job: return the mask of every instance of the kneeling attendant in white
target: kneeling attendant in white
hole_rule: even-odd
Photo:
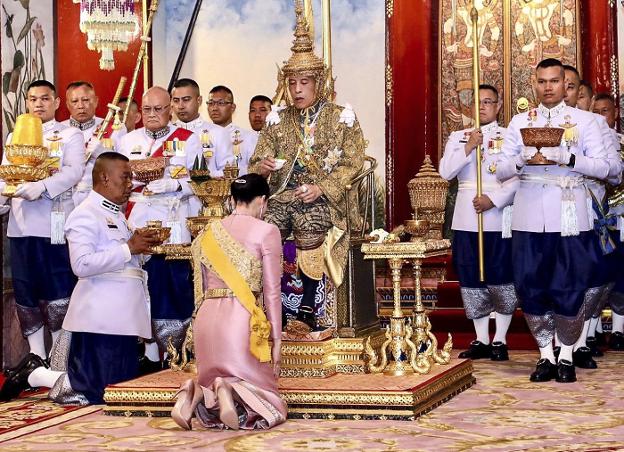
[[[63,326],[64,333],[51,358],[62,371],[48,369],[44,366],[25,369],[10,377],[5,384],[20,386],[26,382],[32,387],[50,387],[49,397],[56,402],[71,404],[103,403],[104,388],[108,385],[134,378],[138,375],[138,337],[151,338],[151,327],[145,275],[141,268],[142,254],[158,243],[155,234],[149,231],[132,231],[119,207],[129,198],[132,186],[132,174],[126,157],[117,153],[103,153],[97,160],[93,171],[94,189],[85,200],[68,218],[66,229],[72,267],[79,280],[73,292]]]

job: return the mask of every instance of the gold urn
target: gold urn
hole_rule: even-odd
[[[43,145],[43,136],[42,123],[39,117],[29,114],[24,114],[17,117],[11,144],[5,146],[4,152],[10,165],[0,165],[0,178],[6,182],[2,195],[8,197],[13,196],[19,184],[27,182],[34,182],[47,178],[50,170],[44,165],[49,156],[48,148]]]
[[[430,156],[426,154],[422,165],[419,171],[414,178],[409,181],[408,187],[414,220],[408,220],[406,229],[408,233],[413,232],[413,237],[421,237],[425,239],[442,239],[446,199],[448,191],[449,183],[444,179],[440,175],[433,166]],[[428,231],[423,232],[428,226]],[[425,220],[419,223],[417,223],[421,220]]]

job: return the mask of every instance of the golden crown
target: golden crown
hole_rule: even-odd
[[[294,32],[294,40],[291,48],[292,52],[291,57],[287,60],[282,68],[282,74],[285,81],[291,76],[301,75],[313,77],[316,81],[317,97],[325,97],[324,88],[328,72],[323,60],[314,54],[314,44],[309,32],[309,28],[303,13],[303,6],[300,0],[295,0],[296,25]]]

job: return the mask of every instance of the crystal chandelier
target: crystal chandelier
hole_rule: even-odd
[[[72,0],[80,5],[80,30],[87,35],[87,45],[89,49],[100,52],[101,56],[99,64],[101,69],[110,71],[114,69],[113,51],[126,51],[130,42],[137,36],[140,30],[139,20],[135,12],[135,4],[139,0]]]

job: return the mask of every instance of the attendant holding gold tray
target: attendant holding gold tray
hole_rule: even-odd
[[[562,384],[577,381],[573,361],[573,348],[583,329],[584,299],[589,296],[590,279],[598,259],[594,234],[587,207],[586,178],[606,179],[610,166],[601,130],[593,114],[565,105],[566,88],[564,67],[559,60],[548,58],[537,64],[535,90],[540,103],[535,109],[514,116],[509,124],[505,141],[502,148],[503,157],[498,166],[497,177],[501,181],[520,176],[520,185],[515,195],[512,222],[512,256],[515,287],[528,325],[540,349],[540,358],[529,380],[535,382],[542,382],[554,379]],[[555,358],[553,343],[555,333],[561,342],[560,354]],[[546,161],[535,157],[539,153]]]
[[[203,154],[199,136],[190,131],[170,124],[170,108],[171,100],[168,92],[160,87],[152,87],[144,94],[141,107],[144,127],[129,133],[120,140],[120,152],[129,157],[135,186],[129,201],[126,214],[130,223],[137,228],[158,227],[160,231],[168,233],[168,239],[163,246],[190,244],[191,236],[187,226],[187,219],[191,213],[190,200],[194,195],[190,185],[190,172],[194,163]],[[144,372],[160,369],[160,357],[166,352],[168,336],[173,336],[173,344],[177,349],[181,345],[194,308],[194,303],[191,266],[189,260],[165,260],[166,256],[162,254],[154,254],[144,267],[148,274],[148,285],[151,301],[152,324],[156,343],[146,344],[146,356],[143,360]]]
[[[31,353],[22,364],[46,359],[44,325],[52,334],[53,343],[58,337],[76,279],[70,267],[69,256],[64,231],[65,218],[73,211],[72,188],[82,177],[84,170],[84,142],[80,131],[61,124],[55,120],[55,113],[61,103],[53,84],[44,80],[36,80],[29,85],[26,94],[26,103],[29,114],[18,115],[13,133],[8,136],[0,172],[2,194],[0,204],[10,203],[10,213],[7,232],[11,256],[11,268],[18,316],[23,336],[27,338]]]

